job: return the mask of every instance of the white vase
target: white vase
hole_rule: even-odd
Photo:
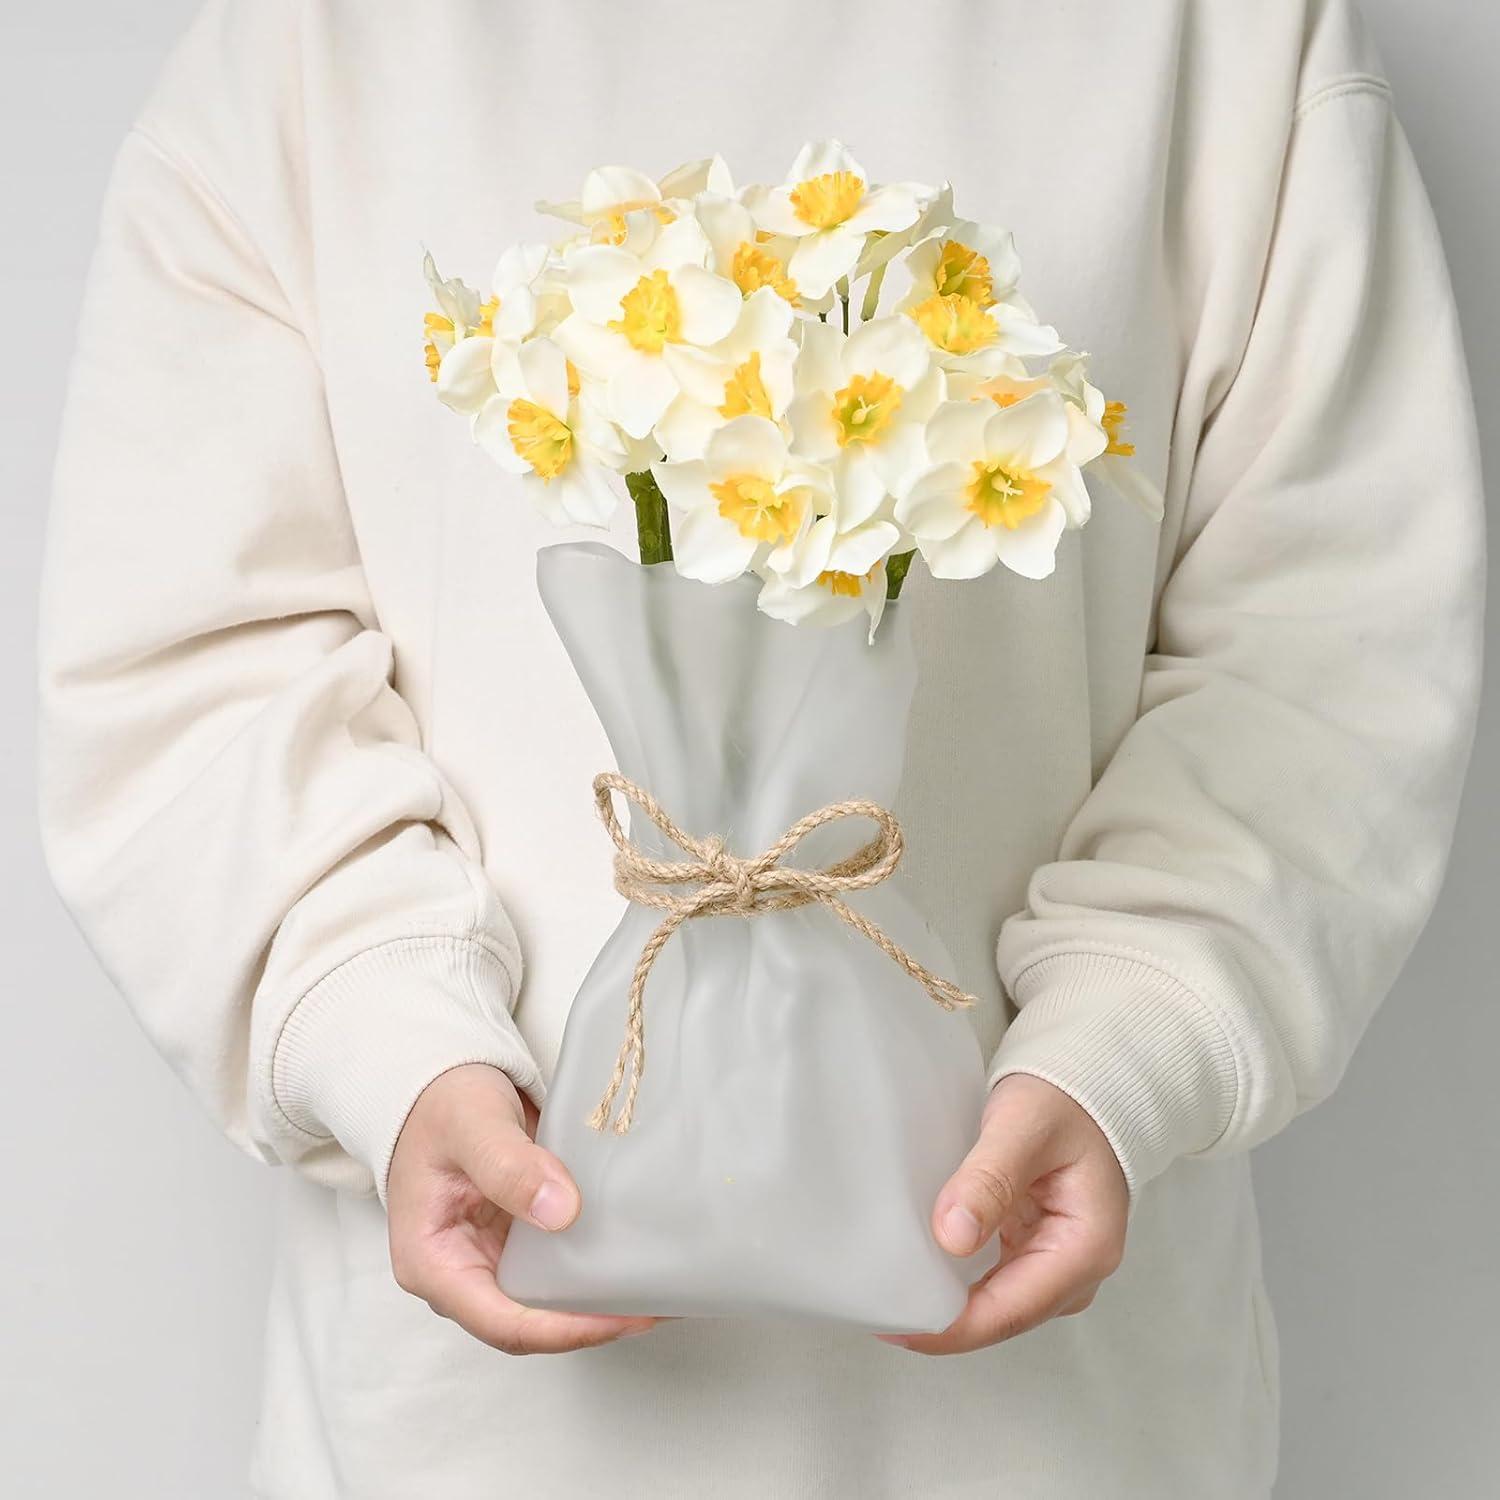
[[[629,906],[574,998],[538,1138],[567,1164],[582,1191],[583,1213],[568,1231],[551,1235],[517,1222],[499,1265],[500,1285],[526,1305],[631,1315],[794,1317],[838,1321],[880,1331],[934,1331],[948,1326],[994,1255],[958,1261],[937,1247],[929,1226],[935,1195],[974,1140],[985,1090],[981,1054],[965,1015],[946,1011],[874,945],[816,903],[796,910],[691,919],[673,936],[650,970],[644,1001],[647,1062],[628,1134],[589,1126],[620,1049],[633,970],[661,912]],[[759,614],[750,578],[714,588],[682,579],[668,564],[645,568],[600,543],[548,546],[537,562],[541,596],[608,735],[621,772],[654,795],[680,827],[696,835],[722,834],[733,854],[756,855],[808,811],[856,797],[892,806],[900,783],[916,665],[900,607],[889,611],[872,646],[863,616],[842,628],[790,627]],[[847,900],[935,973],[963,984],[900,874]],[[869,823],[854,818],[815,831],[791,862],[825,867],[872,837]],[[684,858],[645,817],[632,819],[631,840],[659,857]],[[609,880],[611,848],[601,828],[598,880]]]

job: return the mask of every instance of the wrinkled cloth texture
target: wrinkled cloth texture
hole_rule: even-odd
[[[467,0],[211,0],[120,150],[83,313],[51,520],[41,633],[43,835],[61,893],[155,1044],[235,1143],[287,1169],[253,1484],[275,1500],[537,1497],[906,1497],[1264,1497],[1276,1466],[1276,1340],[1264,1297],[1246,1151],[1331,1092],[1438,895],[1473,729],[1482,605],[1482,507],[1469,387],[1440,243],[1378,59],[1346,0],[1163,0],[987,5],[582,3],[524,7]],[[620,918],[588,792],[610,746],[537,596],[536,551],[558,537],[434,401],[422,362],[420,242],[476,282],[498,247],[538,232],[533,200],[571,196],[588,167],[614,159],[657,172],[719,150],[743,180],[778,180],[803,140],[837,133],[886,181],[951,177],[963,213],[1016,231],[1028,291],[1129,410],[1135,461],[1167,496],[1160,526],[1097,484],[1092,518],[1042,585],[1000,572],[954,587],[914,576],[903,598],[918,669],[902,795],[912,888],[979,1005],[969,1018],[993,1079],[1020,1070],[1052,1080],[1093,1114],[1121,1159],[1133,1196],[1128,1256],[1087,1313],[972,1357],[934,1363],[839,1328],[687,1320],[619,1346],[548,1361],[498,1357],[395,1288],[379,1198],[405,1113],[430,1080],[460,1062],[493,1063],[541,1103],[574,993]],[[631,549],[628,505],[611,540]]]

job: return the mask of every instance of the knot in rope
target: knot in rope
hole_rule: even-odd
[[[918,982],[936,1004],[947,1010],[971,1007],[975,998],[924,967],[877,926],[841,899],[841,894],[878,886],[894,872],[904,852],[904,837],[895,815],[875,802],[855,799],[826,806],[801,818],[760,855],[746,858],[731,853],[722,835],[698,838],[682,830],[650,793],[616,772],[597,775],[592,785],[598,814],[615,847],[615,889],[630,902],[664,911],[666,916],[646,941],[632,977],[624,1038],[609,1084],[588,1123],[598,1131],[608,1127],[622,1086],[627,1092],[613,1128],[619,1135],[630,1131],[645,1060],[643,996],[646,980],[663,947],[684,921],[701,916],[730,915],[746,917],[769,911],[786,911],[817,902],[871,942]],[[852,816],[874,822],[877,834],[849,857],[823,869],[794,868],[781,862],[815,829]],[[659,859],[645,853],[627,838],[614,807],[616,792],[636,806],[687,859]]]

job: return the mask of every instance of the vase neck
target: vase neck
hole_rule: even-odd
[[[756,580],[744,578],[715,588],[683,579],[666,564],[646,568],[597,543],[569,543],[543,549],[537,565],[543,600],[610,741],[620,772],[652,793],[680,826],[694,835],[722,834],[736,853],[751,855],[775,840],[797,818],[826,804],[860,797],[890,806],[899,789],[916,668],[901,610],[889,611],[873,646],[862,618],[834,628],[785,625],[755,610]],[[830,829],[823,846],[808,850],[819,857],[845,852],[868,837],[868,829],[854,824],[849,831]],[[654,828],[637,818],[631,835],[643,847],[666,853]]]

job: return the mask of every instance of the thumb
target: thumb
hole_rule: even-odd
[[[468,1100],[457,1139],[453,1142],[453,1160],[483,1195],[512,1216],[525,1219],[543,1229],[556,1232],[569,1226],[581,1210],[581,1193],[561,1160],[531,1140],[512,1099],[498,1090],[477,1094]]]
[[[969,1256],[990,1240],[1021,1202],[1031,1185],[1053,1167],[1053,1134],[1023,1097],[1000,1086],[992,1095],[985,1111],[979,1139],[938,1195],[931,1220],[936,1241],[952,1255]]]

